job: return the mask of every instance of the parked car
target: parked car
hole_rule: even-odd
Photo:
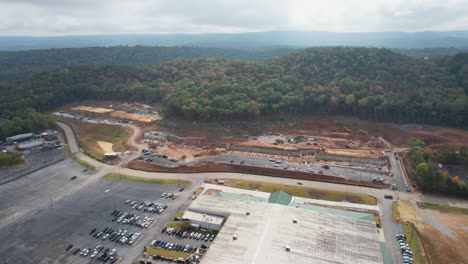
[[[385,200],[386,199],[388,199],[392,200],[393,198],[393,196],[391,195],[384,195]]]

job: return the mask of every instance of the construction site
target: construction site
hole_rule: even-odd
[[[103,157],[117,162],[130,157],[125,163],[127,168],[158,172],[189,172],[218,171],[256,173],[268,175],[363,185],[381,188],[390,188],[411,191],[412,185],[409,179],[405,179],[397,153],[404,152],[408,140],[413,136],[424,134],[431,146],[437,147],[441,144],[455,144],[466,139],[464,133],[462,138],[457,130],[440,132],[432,128],[408,126],[384,123],[376,126],[371,122],[342,117],[331,118],[314,116],[296,117],[282,117],[251,121],[237,121],[212,123],[182,120],[175,118],[162,118],[155,107],[138,103],[125,103],[105,102],[91,106],[81,105],[69,107],[55,114],[64,120],[72,119],[71,125],[88,139],[82,145],[90,144],[89,133],[76,123],[82,122],[94,125],[91,130],[99,130],[99,127],[124,127],[130,125],[134,127],[134,142],[129,142],[131,131],[120,133],[119,141],[125,148],[113,147],[107,143],[113,143],[100,137],[90,149],[99,149],[96,156]]]

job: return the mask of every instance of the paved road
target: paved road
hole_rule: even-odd
[[[394,176],[393,177],[393,183],[395,183],[397,191],[406,191],[406,189],[408,185],[404,176],[404,173],[402,168],[401,167],[401,163],[397,160],[395,155],[394,152],[387,152],[386,155],[389,158],[390,162],[391,170]]]
[[[369,194],[375,196],[378,200],[382,219],[383,229],[387,245],[387,249],[389,253],[390,263],[402,263],[401,258],[395,237],[395,233],[402,233],[401,227],[392,222],[392,200],[383,199],[385,194],[392,194],[397,199],[402,199],[414,201],[420,201],[461,207],[468,208],[468,202],[464,200],[444,197],[431,195],[424,195],[416,193],[408,193],[400,190],[403,183],[399,183],[400,188],[394,191],[370,188],[366,187],[345,185],[322,182],[308,181],[301,180],[306,186],[323,189],[341,191]],[[276,183],[294,185],[298,180],[282,178],[238,173],[193,173],[189,174],[177,173],[160,173],[140,171],[103,164],[77,151],[76,154],[79,158],[99,168],[99,172],[89,178],[98,178],[108,173],[122,173],[128,175],[150,178],[172,179],[176,178],[191,181],[194,186],[198,186],[205,178],[224,178]],[[69,145],[72,150],[78,150],[77,143],[70,127],[62,122],[58,124],[64,129]],[[399,165],[391,163],[393,168],[397,169],[394,173],[398,173],[398,168],[400,171],[396,178],[404,179]]]

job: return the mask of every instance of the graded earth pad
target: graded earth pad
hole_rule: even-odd
[[[76,111],[88,112],[98,114],[106,114],[114,111],[112,109],[96,107],[84,106],[76,106],[78,107],[74,107],[70,109]]]
[[[122,111],[116,111],[111,113],[110,112],[110,117],[112,117],[118,119],[130,120],[145,123],[150,123],[160,119],[160,115],[150,114],[152,115],[146,114],[133,114]]]
[[[110,153],[114,152],[112,147],[113,145],[112,143],[101,141],[97,141],[98,145],[105,151],[103,152]]]
[[[422,209],[427,216],[438,223],[451,231],[451,235],[443,232],[429,223],[425,222],[418,223],[416,224],[424,245],[425,251],[428,252],[428,256],[432,264],[455,263],[468,263],[468,242],[468,215],[464,214],[450,213],[442,213],[438,210]]]

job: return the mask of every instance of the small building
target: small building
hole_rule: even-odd
[[[18,143],[17,149],[22,151],[26,150],[30,150],[41,147],[45,144],[44,143],[43,141],[35,140],[33,141],[24,142],[19,144]]]
[[[191,224],[198,225],[202,228],[213,230],[220,230],[222,226],[225,219],[224,217],[210,214],[192,211],[186,211],[183,216],[183,219],[187,219],[189,220]]]
[[[12,144],[14,142],[19,142],[28,140],[34,138],[36,135],[33,133],[24,133],[26,134],[21,134],[6,138],[6,142]]]
[[[104,157],[107,158],[117,158],[119,154],[115,152],[108,152],[104,154]]]

